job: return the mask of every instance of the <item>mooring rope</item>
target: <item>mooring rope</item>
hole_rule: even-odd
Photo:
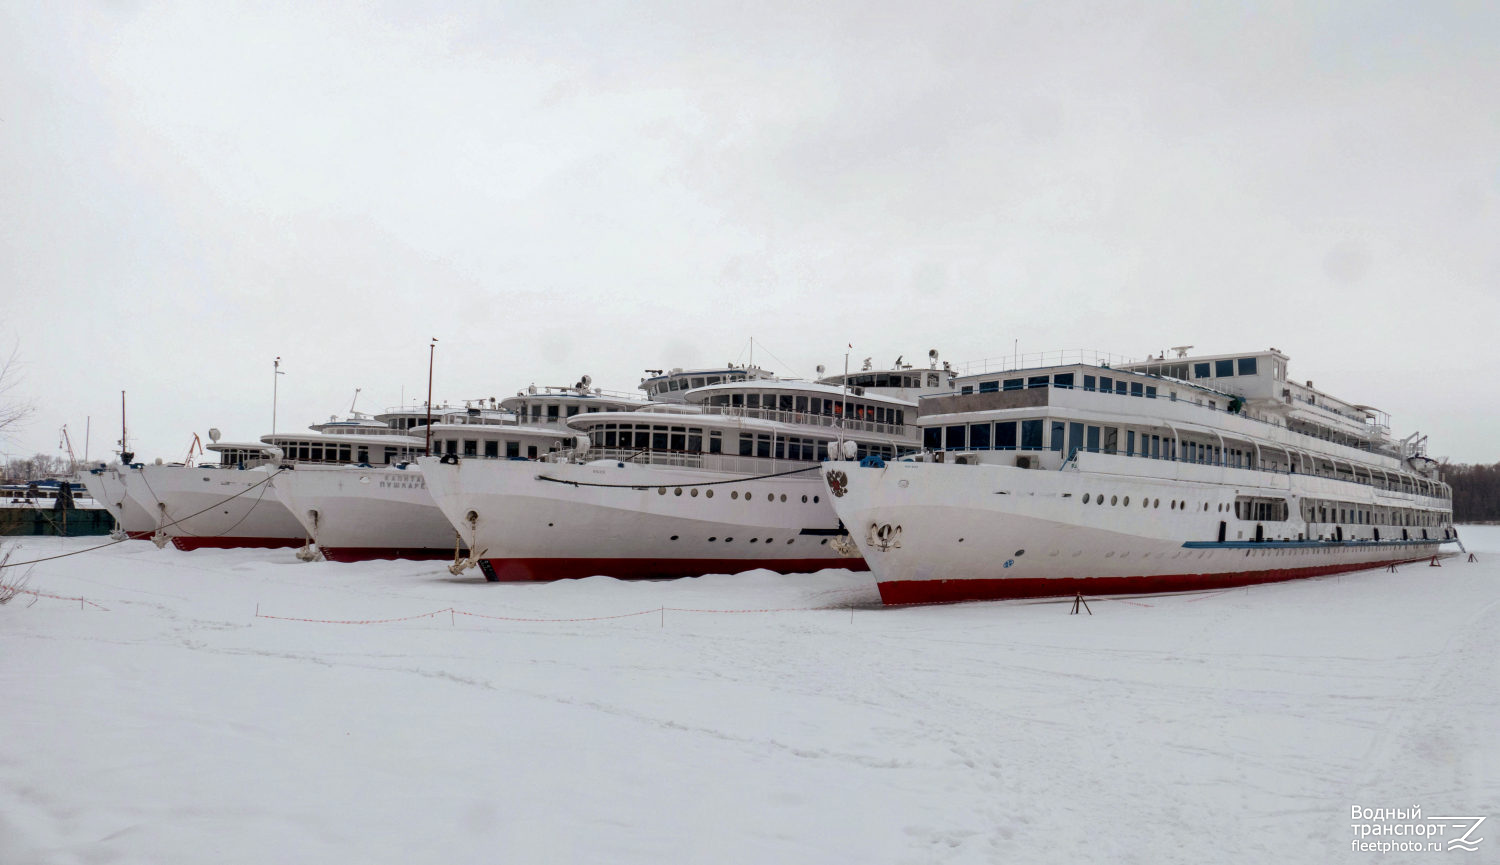
[[[278,474],[286,470],[282,468],[278,468],[263,480],[243,490],[198,511],[162,525],[158,528],[164,528],[194,517],[220,506],[224,503],[243,495],[267,483]],[[127,537],[79,550],[22,562],[0,564],[0,569],[11,568],[39,563],[71,556],[102,549],[131,539]]]

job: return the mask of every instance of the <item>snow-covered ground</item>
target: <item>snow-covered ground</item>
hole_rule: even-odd
[[[302,564],[289,551],[176,551],[137,541],[34,566],[27,589],[85,602],[23,596],[0,609],[0,863],[933,862],[1384,862],[1452,855],[1493,862],[1500,844],[1500,529],[1473,526],[1462,533],[1480,563],[1448,562],[1214,593],[1093,601],[1093,615],[1070,616],[1065,603],[995,603],[880,609],[871,577],[834,570],[800,577],[759,573],[631,584],[604,578],[544,585],[487,584],[431,563]],[[1478,854],[1351,853],[1351,805],[1490,817]],[[101,539],[27,539],[18,561],[83,548]],[[443,613],[384,624],[334,624],[277,619],[371,620]]]

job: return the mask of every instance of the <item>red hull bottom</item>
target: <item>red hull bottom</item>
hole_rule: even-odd
[[[1086,596],[1157,593],[1228,588],[1308,578],[1430,560],[1431,554],[1414,558],[1403,558],[1384,561],[1224,573],[1188,574],[1131,577],[980,579],[881,582],[878,586],[882,601],[888,605],[939,603],[982,600],[1000,600],[1073,596],[1080,592]]]
[[[149,540],[154,535],[154,531],[132,531],[127,533],[128,539],[139,540]]]
[[[179,550],[188,551],[207,548],[212,549],[247,548],[274,548],[299,547],[305,545],[305,539],[296,538],[246,537],[186,537],[178,536],[171,539],[174,546]]]
[[[488,581],[548,581],[583,578],[602,575],[622,579],[651,579],[692,577],[707,574],[732,573],[765,568],[780,573],[808,573],[830,568],[840,568],[858,571],[869,570],[862,559],[848,558],[786,559],[716,559],[552,558],[481,559],[481,568]]]
[[[373,560],[397,559],[410,560],[448,560],[454,558],[454,551],[450,549],[382,547],[327,547],[318,545],[326,560],[345,563]],[[461,555],[467,555],[465,550]]]

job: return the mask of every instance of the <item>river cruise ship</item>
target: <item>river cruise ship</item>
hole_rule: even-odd
[[[816,471],[832,445],[855,455],[893,456],[916,447],[915,400],[928,371],[885,370],[884,386],[848,387],[839,379],[817,381],[774,379],[758,368],[730,367],[721,369],[654,371],[640,385],[652,398],[677,400],[632,411],[575,415],[567,425],[578,434],[573,447],[542,462],[453,454],[419,460],[430,490],[489,580],[545,580],[605,575],[623,578],[677,577],[765,568],[786,573],[834,567],[864,568],[840,540],[844,534]],[[932,379],[946,389],[949,374],[934,370]]]
[[[410,406],[376,419],[355,411],[345,419],[334,418],[301,431],[266,434],[258,442],[221,442],[213,430],[207,450],[218,455],[218,464],[135,464],[122,471],[128,496],[152,517],[152,539],[163,545],[168,541],[179,549],[254,547],[269,548],[306,546],[308,535],[300,521],[280,500],[272,485],[276,478],[301,466],[363,464],[373,467],[408,463],[423,451],[424,441],[410,434],[411,425],[425,421],[426,407]]]
[[[886,604],[1208,589],[1323,575],[1429,559],[1458,539],[1452,523],[1451,491],[1426,451],[1425,437],[1392,438],[1386,414],[1371,406],[1346,402],[1288,375],[1288,356],[1277,350],[1189,357],[1185,348],[1144,361],[1126,363],[1101,356],[1073,357],[956,377],[952,391],[920,398],[921,453],[901,459],[825,465],[822,473],[835,509],[875,575]]]
[[[272,483],[276,494],[302,525],[309,539],[327,560],[345,562],[373,559],[434,559],[464,557],[467,548],[429,493],[425,478],[414,463],[398,461],[384,465],[328,460],[321,462],[298,461],[293,471],[279,473]],[[462,408],[445,409],[435,415],[430,431],[424,419],[412,426],[407,413],[394,409],[374,417],[413,439],[408,445],[426,453],[429,437],[433,454],[515,460],[536,460],[574,445],[575,434],[566,421],[579,414],[631,411],[649,403],[638,395],[615,393],[592,387],[587,375],[572,387],[530,387],[505,400],[471,400]]]

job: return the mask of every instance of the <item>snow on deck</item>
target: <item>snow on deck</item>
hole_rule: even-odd
[[[546,585],[488,584],[429,563],[301,564],[290,550],[175,551],[136,541],[34,566],[24,594],[0,610],[0,862],[412,863],[575,862],[643,863],[1392,861],[1351,850],[1351,806],[1423,809],[1425,815],[1500,815],[1500,528],[1466,527],[1462,534],[1480,559],[1201,594],[1092,601],[1093,615],[1072,616],[1060,601],[881,609],[871,576],[838,570],[796,577],[763,573],[632,584],[601,577]],[[16,561],[92,546],[101,539],[26,539]],[[405,619],[381,624],[324,624],[268,616],[339,621]],[[1495,857],[1500,837],[1480,844],[1482,862]]]

